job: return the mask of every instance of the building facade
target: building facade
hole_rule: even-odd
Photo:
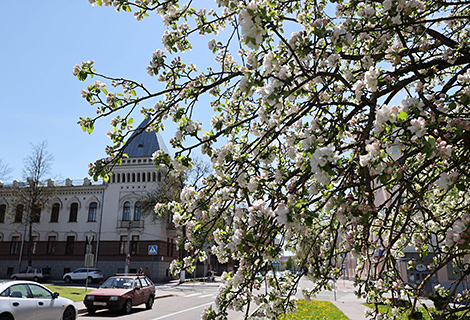
[[[124,271],[135,272],[142,267],[153,281],[161,281],[170,278],[169,263],[179,255],[176,244],[177,232],[170,223],[143,214],[140,200],[145,193],[153,190],[162,180],[163,172],[156,168],[152,162],[152,154],[159,149],[166,149],[163,143],[155,132],[142,131],[140,135],[135,136],[124,150],[129,158],[124,158],[121,165],[117,165],[112,169],[113,174],[108,182],[93,182],[87,178],[79,182],[68,179],[60,183],[48,179],[47,186],[51,191],[50,197],[32,226],[32,265],[36,267],[49,267],[51,271],[51,279],[61,279],[63,274],[85,265],[85,256],[89,253],[87,261],[103,271],[105,278],[115,273]],[[29,227],[25,219],[24,204],[19,203],[17,195],[22,183],[15,181],[11,184],[0,183],[0,278],[7,278],[13,273],[27,266],[29,243]],[[145,120],[138,128],[143,128],[146,124]]]

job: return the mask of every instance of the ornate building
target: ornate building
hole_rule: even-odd
[[[146,269],[153,280],[159,281],[170,277],[168,270],[170,262],[179,255],[176,245],[177,231],[173,229],[169,223],[142,214],[140,199],[143,194],[154,189],[157,184],[161,182],[162,172],[155,168],[151,160],[153,152],[166,148],[157,133],[144,131],[130,142],[124,151],[129,157],[122,160],[122,164],[114,167],[112,176],[109,182],[92,182],[87,178],[79,182],[68,179],[61,184],[49,179],[47,186],[51,191],[51,197],[40,211],[40,215],[32,225],[33,242],[32,247],[32,254],[33,267],[51,267],[51,278],[60,278],[65,273],[85,265],[85,255],[90,253],[95,266],[103,271],[105,277],[128,269],[131,273],[141,268]],[[19,203],[17,194],[23,184],[15,180],[12,184],[0,184],[0,277],[4,278],[26,266],[29,241],[28,225],[25,221],[24,204]],[[138,128],[143,128],[147,122],[145,120]]]

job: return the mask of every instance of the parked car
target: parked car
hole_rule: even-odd
[[[103,278],[103,274],[101,270],[94,268],[83,268],[79,268],[71,272],[67,273],[63,275],[63,280],[67,283],[78,281],[86,281],[86,280],[88,276],[88,281],[89,283],[93,282],[97,283],[101,281]]]
[[[28,268],[21,271],[17,273],[15,273],[11,275],[11,279],[16,280],[21,279],[26,280],[30,280],[38,282],[39,281],[45,281],[49,279],[50,273],[49,268],[40,268],[28,267]]]
[[[47,288],[35,282],[29,281],[4,281],[0,283],[0,320],[23,320],[27,319],[44,320],[76,320],[78,312],[77,307],[73,301],[65,298],[59,297],[59,293],[54,293]]]
[[[147,309],[151,309],[153,305],[155,297],[155,286],[151,280],[144,275],[132,275],[126,274],[124,275],[116,275],[107,279],[99,288],[87,294],[84,300],[84,303],[88,311],[88,313],[93,314],[99,309],[108,309],[114,311],[121,311],[126,314],[130,313],[133,306],[136,306],[145,303]]]

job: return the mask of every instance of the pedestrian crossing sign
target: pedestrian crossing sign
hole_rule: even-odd
[[[157,245],[149,245],[148,248],[148,255],[157,255],[157,251],[158,247]]]

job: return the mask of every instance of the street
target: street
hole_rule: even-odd
[[[127,315],[106,310],[98,311],[93,316],[86,313],[79,315],[79,319],[91,319],[95,320],[108,319],[122,319],[157,320],[163,319],[176,320],[199,320],[205,308],[210,306],[214,301],[219,283],[196,283],[194,284],[188,283],[180,285],[157,285],[157,298],[151,310],[146,310],[145,305],[133,307],[131,314]],[[230,319],[236,320],[244,318],[242,313],[231,312]]]
[[[98,311],[95,315],[90,315],[86,312],[80,315],[78,319],[83,320],[88,319],[92,320],[116,319],[125,320],[129,319],[150,320],[158,320],[162,319],[175,320],[199,320],[205,308],[213,304],[220,282],[207,283],[203,282],[197,283],[169,284],[157,285],[157,298],[153,307],[151,310],[146,310],[145,305],[134,307],[131,314],[127,315],[106,310]],[[333,291],[323,291],[314,299],[330,301],[345,311],[354,308],[359,308],[358,312],[360,316],[356,318],[352,315],[347,315],[352,319],[364,319],[363,312],[364,306],[361,305],[354,295],[351,281],[337,281],[337,290]],[[303,299],[302,289],[312,288],[312,282],[306,278],[302,278],[299,285],[299,289],[296,295],[296,298]],[[229,319],[238,320],[243,319],[244,314],[237,312],[229,312]],[[250,312],[254,312],[254,308]]]

